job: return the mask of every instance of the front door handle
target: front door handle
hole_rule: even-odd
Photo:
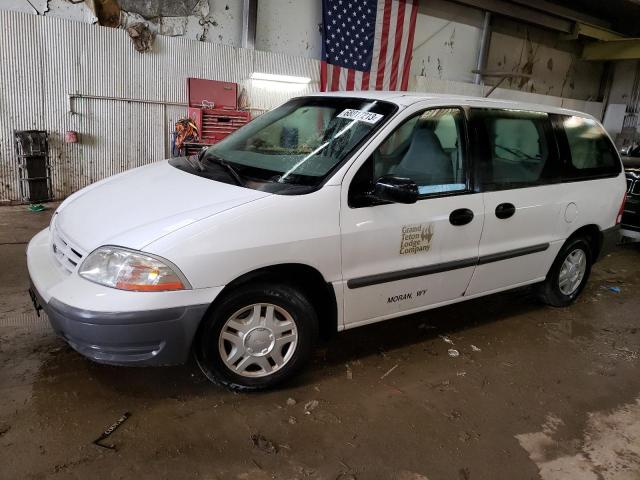
[[[472,210],[466,208],[463,208],[452,211],[449,217],[450,223],[455,226],[460,226],[465,225],[471,222],[474,218],[474,214]]]
[[[515,214],[516,210],[515,206],[510,203],[502,203],[497,206],[495,210],[495,214],[497,218],[502,219],[506,219],[511,217]]]

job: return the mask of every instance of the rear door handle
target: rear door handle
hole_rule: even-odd
[[[474,218],[474,214],[472,210],[466,208],[463,208],[452,211],[449,217],[450,223],[455,226],[462,226],[467,224],[471,222]]]
[[[502,203],[497,206],[495,210],[495,214],[497,218],[502,219],[506,219],[511,217],[515,214],[516,210],[515,206],[510,203]]]

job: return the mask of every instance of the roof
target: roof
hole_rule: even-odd
[[[595,119],[591,115],[586,113],[554,106],[507,100],[492,99],[472,96],[418,92],[378,91],[341,91],[337,92],[315,93],[309,96],[346,97],[372,99],[392,102],[403,107],[407,107],[419,102],[428,102],[434,106],[443,105],[455,105],[492,108],[515,109],[584,117]]]

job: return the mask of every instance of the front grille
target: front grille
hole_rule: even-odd
[[[627,170],[625,173],[626,174],[627,190],[627,195],[640,195],[640,175],[634,171]]]
[[[57,226],[56,218],[55,216],[50,226],[51,240],[51,248],[53,257],[61,268],[64,271],[69,274],[75,271],[80,263],[85,254],[76,246],[68,238]]]

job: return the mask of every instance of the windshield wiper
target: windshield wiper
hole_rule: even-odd
[[[242,178],[238,171],[225,160],[223,158],[216,156],[212,154],[209,154],[205,157],[212,162],[221,166],[225,169],[238,185],[245,188],[245,182]]]
[[[198,171],[202,172],[206,170],[205,169],[201,163],[192,156],[185,156],[186,160],[189,164],[192,167]]]
[[[523,160],[541,160],[541,156],[532,156],[519,149],[512,148],[508,148],[499,144],[495,143],[495,147],[499,148],[507,152],[517,156],[521,158]]]

